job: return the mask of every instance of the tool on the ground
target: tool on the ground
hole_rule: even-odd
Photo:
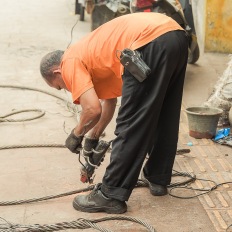
[[[91,149],[91,151],[89,152],[84,152],[84,157],[86,162],[81,169],[81,176],[80,180],[84,183],[93,183],[93,179],[94,179],[93,175],[96,168],[98,168],[103,161],[106,153],[109,147],[110,147],[111,141],[109,142],[102,140],[100,140],[95,148]]]
[[[182,149],[177,149],[176,153],[177,155],[181,155],[186,153],[190,153],[191,151],[192,150],[185,148],[187,149],[184,148]]]

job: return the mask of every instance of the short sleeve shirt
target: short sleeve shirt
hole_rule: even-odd
[[[150,12],[143,12],[139,13],[134,13],[118,17],[104,24],[68,48],[65,52],[62,60],[61,67],[62,77],[68,89],[72,93],[73,103],[79,103],[79,99],[82,94],[91,88],[94,88],[99,99],[109,99],[121,96],[122,88],[122,79],[121,77],[123,69],[119,59],[120,53],[123,49],[128,48],[134,50],[143,46],[165,33],[175,30],[182,30],[179,24],[169,17],[162,14]]]

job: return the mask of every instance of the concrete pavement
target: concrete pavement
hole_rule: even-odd
[[[8,85],[38,88],[59,96],[70,101],[70,95],[62,91],[58,92],[48,87],[40,77],[39,68],[40,59],[46,53],[55,49],[65,49],[70,42],[74,42],[90,31],[90,18],[86,14],[86,21],[77,23],[72,33],[70,33],[79,16],[74,15],[74,1],[56,0],[44,1],[15,0],[7,1],[0,0],[1,5],[0,16],[0,50],[0,85]],[[9,149],[0,151],[1,160],[0,165],[0,202],[35,198],[62,193],[87,187],[79,181],[79,170],[80,166],[77,156],[62,148],[27,148],[23,149]],[[232,224],[232,186],[227,184],[210,193],[197,198],[185,199],[179,199],[171,196],[157,197],[151,196],[147,188],[135,188],[128,203],[128,212],[124,215],[138,218],[152,225],[159,232],[223,232],[228,225]],[[210,179],[220,183],[232,180],[232,157],[231,148],[215,144],[209,140],[196,140],[188,136],[188,125],[184,107],[192,105],[199,105],[207,99],[219,77],[226,68],[229,57],[225,54],[202,54],[197,64],[188,66],[184,90],[183,108],[181,119],[179,148],[190,148],[191,152],[186,155],[177,156],[174,168],[179,171],[194,173],[199,178]],[[42,144],[64,144],[65,139],[77,122],[76,116],[70,110],[65,102],[46,94],[35,91],[11,88],[0,88],[1,116],[13,111],[31,108],[37,108],[45,111],[45,116],[35,120],[26,122],[1,122],[0,127],[0,146]],[[75,195],[35,203],[12,206],[0,206],[0,216],[10,222],[20,224],[46,224],[71,221],[80,218],[92,219],[108,216],[102,213],[88,214],[75,211],[72,206],[72,201]],[[121,221],[108,221],[99,224],[113,231],[147,231],[144,227],[133,222]],[[106,166],[109,161],[109,152],[104,163],[97,172],[95,183],[100,182]],[[111,140],[114,136],[115,119],[106,130],[105,140]],[[198,180],[191,187],[211,187],[210,183]],[[182,196],[188,196],[196,193],[183,190],[175,190]],[[28,113],[12,117],[13,118],[28,117]],[[194,144],[191,148],[186,145],[190,141]],[[97,231],[92,228],[86,231]]]

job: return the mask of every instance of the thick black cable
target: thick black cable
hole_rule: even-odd
[[[232,182],[230,181],[217,184],[215,181],[210,180],[206,179],[196,178],[196,180],[206,181],[211,182],[214,184],[213,187],[209,188],[205,188],[199,189],[201,188],[196,188],[184,186],[178,186],[172,187],[169,191],[169,195],[176,198],[183,199],[189,199],[197,197],[202,195],[207,194],[218,188],[220,186],[226,184],[232,184]],[[185,189],[195,191],[200,191],[204,193],[201,193],[190,196],[185,197],[176,195],[171,192],[175,189]]]
[[[193,182],[196,180],[196,176],[195,174],[191,174],[187,172],[180,172],[173,169],[172,176],[173,177],[179,176],[180,177],[188,177],[188,179],[184,181],[175,182],[170,184],[171,185],[166,186],[169,188],[175,188],[175,186],[181,186],[192,183]]]

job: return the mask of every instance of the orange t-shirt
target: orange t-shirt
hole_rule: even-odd
[[[121,77],[123,68],[118,58],[120,55],[120,51],[127,48],[134,50],[145,45],[161,35],[167,32],[175,30],[182,30],[181,26],[169,17],[162,14],[149,12],[144,12],[140,13],[134,13],[118,17],[104,24],[86,36],[81,40],[68,48],[65,52],[61,63],[62,77],[68,89],[72,93],[73,103],[79,103],[79,98],[83,93],[91,88],[94,88],[99,99],[106,99],[115,98],[121,96],[122,85],[122,81]]]

